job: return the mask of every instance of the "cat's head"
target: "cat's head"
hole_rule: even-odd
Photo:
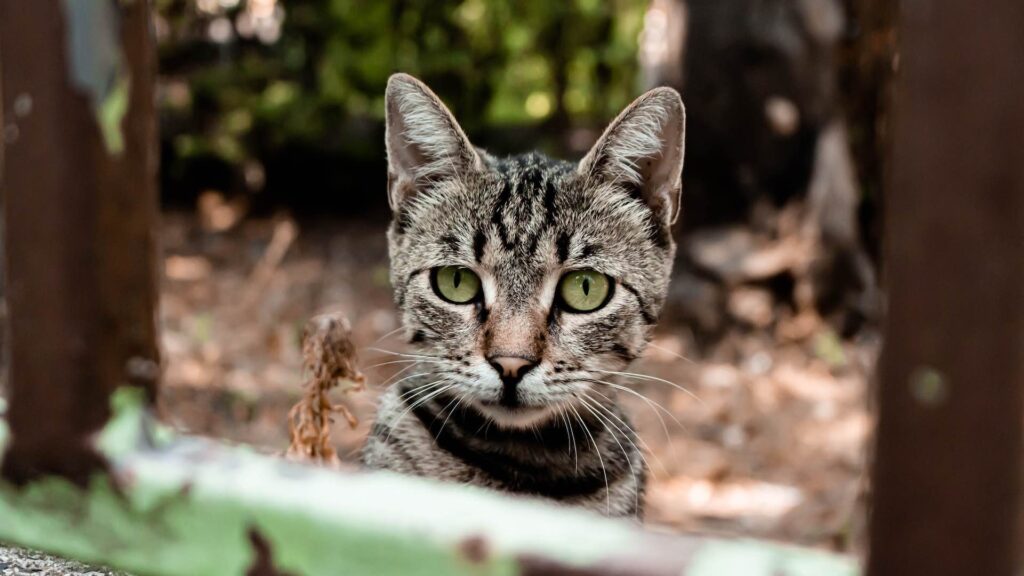
[[[614,394],[613,389],[594,382],[610,379],[643,351],[662,306],[675,255],[671,229],[679,211],[684,144],[684,107],[677,92],[663,87],[644,94],[619,115],[578,165],[550,159],[536,153],[498,160],[473,147],[449,110],[422,82],[400,73],[389,80],[386,95],[389,201],[394,214],[389,236],[392,283],[409,339],[421,349],[423,362],[410,373],[429,373],[433,381],[501,425],[528,426],[550,417],[583,395]]]

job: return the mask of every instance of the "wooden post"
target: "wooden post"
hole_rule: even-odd
[[[0,0],[0,57],[4,142],[3,185],[11,361],[9,372],[11,391],[9,418],[12,443],[3,463],[2,476],[19,483],[45,473],[59,473],[82,483],[102,462],[85,439],[107,421],[109,394],[122,383],[143,386],[153,396],[159,369],[156,342],[155,303],[156,133],[153,94],[155,52],[150,38],[149,1],[118,2],[111,0]]]
[[[1024,363],[1024,33],[1024,4],[1017,0],[995,0],[983,3],[961,0],[917,0],[903,2],[901,74],[898,90],[892,178],[886,206],[889,304],[885,347],[880,368],[880,417],[874,478],[875,490],[868,574],[873,576],[1016,575],[1022,537],[1015,528],[1021,502]]]

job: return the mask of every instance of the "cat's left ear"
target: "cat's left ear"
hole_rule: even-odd
[[[578,171],[592,183],[605,182],[619,184],[638,194],[662,221],[671,226],[679,216],[685,130],[685,109],[679,94],[672,88],[663,87],[651,90],[637,99],[615,119],[579,165]]]
[[[452,114],[440,99],[423,83],[410,75],[400,73],[390,76],[386,90],[386,142],[389,167],[389,203],[393,209],[431,182],[457,177],[461,173],[477,169],[481,166],[481,159]]]

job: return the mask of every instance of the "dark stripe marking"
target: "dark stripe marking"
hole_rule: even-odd
[[[477,230],[474,235],[473,246],[475,262],[480,263],[482,260],[487,241],[486,236],[482,230]]]
[[[619,281],[618,284],[628,291],[633,294],[639,305],[641,313],[646,324],[651,325],[655,324],[658,321],[654,314],[650,311],[646,302],[640,295],[636,289],[626,282]]]

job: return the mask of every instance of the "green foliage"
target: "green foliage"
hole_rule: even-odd
[[[383,119],[383,93],[389,74],[402,70],[422,78],[450,105],[471,136],[485,135],[510,126],[544,126],[548,135],[575,125],[591,125],[608,120],[634,96],[637,90],[636,48],[647,0],[518,1],[514,0],[287,0],[161,0],[157,2],[162,82],[161,99],[164,138],[174,163],[212,156],[237,167],[294,145],[352,158],[376,158],[382,153],[379,141],[367,137]]]

